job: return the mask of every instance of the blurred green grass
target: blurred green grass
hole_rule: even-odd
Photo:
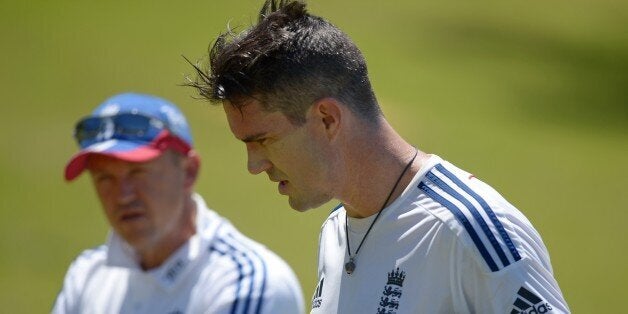
[[[576,313],[621,312],[624,304],[620,300],[627,276],[625,247],[628,195],[623,191],[628,185],[628,58],[628,2],[607,0],[508,2],[486,1],[470,2],[310,0],[310,8],[345,30],[358,44],[366,55],[375,90],[389,120],[406,139],[428,152],[435,153],[472,172],[495,187],[526,214],[541,233],[551,253],[555,274],[571,309]],[[216,210],[231,220],[239,229],[275,250],[293,266],[301,281],[307,302],[315,286],[318,231],[332,204],[303,214],[292,211],[265,176],[251,176],[246,172],[244,146],[233,139],[227,127],[221,109],[192,98],[193,90],[178,86],[191,71],[181,54],[193,60],[203,57],[208,45],[227,25],[247,26],[254,18],[261,1],[108,1],[2,2],[0,13],[0,55],[3,129],[0,138],[5,148],[0,157],[0,270],[0,303],[8,313],[41,313],[50,309],[70,261],[83,249],[101,244],[108,230],[87,176],[70,185],[62,181],[62,168],[76,150],[70,134],[76,120],[109,95],[127,90],[158,94],[179,104],[191,122],[197,147],[203,159],[202,174],[197,189]]]

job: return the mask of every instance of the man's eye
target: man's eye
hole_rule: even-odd
[[[147,171],[146,170],[145,168],[138,167],[140,168],[136,168],[130,171],[130,175],[133,176],[135,176],[143,174]]]
[[[103,183],[110,182],[113,178],[113,176],[106,174],[100,174],[95,176],[97,182],[99,183]]]

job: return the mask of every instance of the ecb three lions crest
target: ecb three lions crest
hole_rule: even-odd
[[[402,295],[402,288],[404,280],[406,276],[404,271],[401,271],[398,267],[392,271],[388,273],[388,279],[381,296],[378,309],[376,314],[396,314],[399,307],[400,299]]]

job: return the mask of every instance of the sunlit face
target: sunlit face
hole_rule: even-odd
[[[245,143],[248,157],[248,169],[251,174],[267,173],[271,181],[277,182],[279,193],[289,197],[289,203],[292,208],[301,211],[320,206],[332,198],[329,177],[330,168],[326,162],[329,148],[325,137],[315,119],[307,119],[305,124],[298,126],[293,125],[283,113],[265,111],[257,100],[251,100],[239,110],[228,102],[223,105],[232,133]]]
[[[190,213],[183,210],[185,202],[189,197],[194,179],[190,179],[190,171],[185,171],[189,164],[186,157],[179,156],[171,151],[166,151],[160,156],[148,162],[133,163],[102,155],[93,155],[89,157],[88,166],[93,182],[107,218],[112,228],[126,241],[138,251],[156,249],[162,244],[180,236],[185,232],[190,232],[185,227],[186,219],[185,215]]]

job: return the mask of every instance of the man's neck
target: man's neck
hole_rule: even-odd
[[[196,217],[198,210],[194,201],[191,199],[185,204],[185,208],[177,227],[176,227],[167,235],[152,247],[137,252],[140,259],[140,267],[144,270],[149,270],[160,266],[173,254],[189,240],[196,232]]]
[[[348,216],[358,218],[368,217],[375,214],[398,198],[420,168],[425,160],[427,155],[414,147],[401,138],[385,121],[380,129],[372,134],[366,135],[347,151],[345,172],[339,198],[343,203]],[[417,155],[412,164],[408,166],[415,155]],[[385,201],[390,193],[390,198]],[[407,170],[403,172],[407,165]]]

